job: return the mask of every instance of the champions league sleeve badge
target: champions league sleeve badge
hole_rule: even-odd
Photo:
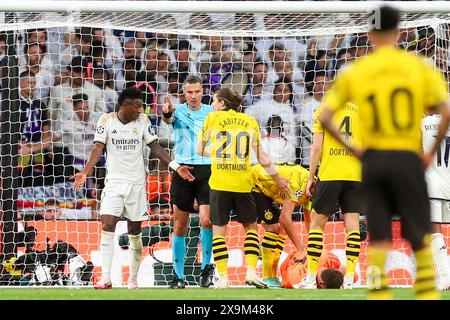
[[[104,133],[105,132],[105,128],[102,126],[98,126],[96,130],[97,134],[101,134],[100,135]]]

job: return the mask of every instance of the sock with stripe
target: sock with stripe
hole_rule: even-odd
[[[433,233],[431,236],[431,247],[434,264],[435,264],[436,272],[439,275],[440,285],[444,287],[441,288],[443,289],[447,288],[450,284],[450,268],[447,257],[447,248],[442,233]]]
[[[416,295],[416,299],[423,300],[436,300],[440,299],[440,296],[436,289],[435,282],[435,274],[432,261],[432,253],[431,249],[429,245],[429,241],[426,241],[426,246],[419,250],[414,251],[417,263],[417,268],[416,281],[414,285],[414,291]]]
[[[354,230],[347,233],[346,242],[346,275],[344,275],[350,279],[353,279],[357,263],[358,263],[360,251],[361,243],[360,234],[359,230]]]
[[[200,234],[200,238],[202,247],[202,262],[201,269],[204,270],[205,266],[210,263],[212,254],[212,243],[213,233],[212,228],[209,229],[201,228]]]
[[[375,248],[371,247],[369,250],[369,266],[367,270],[367,285],[369,289],[369,300],[388,300],[392,299],[392,295],[388,288],[388,280],[386,276],[385,269],[386,260],[388,252],[388,249]]]
[[[174,270],[179,280],[180,279],[184,279],[184,261],[186,253],[186,247],[185,236],[180,236],[174,235],[173,238],[172,244],[173,260]]]
[[[213,235],[212,248],[213,255],[216,266],[216,268],[218,272],[221,277],[227,277],[228,271],[228,252],[227,247],[225,241],[225,237],[221,235]]]
[[[315,277],[318,271],[318,263],[323,250],[323,230],[310,230],[308,239],[307,250],[307,257],[308,275],[310,278]]]
[[[263,238],[261,248],[262,253],[263,271],[263,279],[268,279],[273,278],[272,274],[273,264],[274,252],[277,242],[278,238],[278,234],[272,232],[266,231]]]
[[[256,269],[257,264],[260,251],[259,237],[257,231],[255,230],[248,230],[246,234],[246,236],[244,244],[244,250],[246,258],[247,269]]]
[[[281,254],[283,250],[285,241],[286,241],[287,237],[286,235],[278,234],[278,237],[276,247],[274,250],[272,267],[273,265],[272,274],[272,278],[278,278],[278,266]]]

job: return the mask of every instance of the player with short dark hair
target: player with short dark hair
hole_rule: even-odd
[[[144,144],[151,148],[151,154],[173,169],[184,179],[192,181],[194,178],[189,171],[189,167],[181,165],[171,160],[167,152],[158,144],[157,137],[153,132],[149,120],[143,113],[143,105],[142,92],[134,86],[121,91],[118,99],[119,107],[118,111],[102,115],[97,124],[95,138],[95,145],[90,154],[89,159],[82,171],[74,175],[74,191],[83,186],[87,178],[107,147],[106,163],[107,175],[101,197],[101,206],[100,210],[102,226],[100,249],[102,260],[102,278],[94,287],[98,289],[112,289],[110,276],[114,247],[114,234],[116,225],[120,218],[124,217],[127,221],[130,244],[130,274],[128,282],[128,289],[138,289],[137,276],[142,254],[141,225],[142,221],[148,220],[148,214],[146,188],[146,171],[144,157]]]
[[[296,207],[303,206],[303,210],[307,227],[309,230],[310,214],[309,210],[310,204],[309,198],[306,193],[306,189],[308,178],[308,170],[299,165],[291,163],[287,163],[275,166],[281,177],[289,180],[290,194],[290,198],[282,198],[275,182],[260,164],[252,167],[252,174],[255,185],[252,192],[256,205],[258,217],[258,222],[262,225],[265,230],[264,236],[262,242],[262,257],[263,275],[262,280],[269,287],[281,287],[278,277],[278,263],[286,240],[288,236],[298,251],[304,249],[300,237],[295,229],[292,219],[292,215]]]
[[[337,269],[333,268],[330,268],[323,270],[320,275],[320,279],[322,286],[321,288],[326,289],[338,289],[342,287],[344,281],[344,277],[341,271]]]
[[[197,152],[202,155],[210,154],[212,159],[210,185],[211,222],[213,226],[213,255],[220,278],[217,284],[217,288],[228,288],[228,274],[227,270],[228,252],[225,242],[225,236],[231,208],[234,208],[238,220],[244,227],[246,231],[246,237],[244,246],[247,263],[246,283],[261,288],[268,287],[258,279],[256,273],[256,267],[260,251],[259,237],[257,231],[257,215],[255,201],[251,193],[253,182],[251,175],[250,147],[254,150],[257,158],[267,172],[276,182],[281,194],[288,196],[290,192],[287,181],[280,176],[267,155],[261,147],[260,129],[255,119],[241,112],[242,97],[229,88],[222,88],[215,93],[212,104],[215,111],[209,114],[206,118],[199,136],[199,143]],[[209,152],[205,148],[209,142],[211,147]]]
[[[337,255],[330,251],[324,250],[319,260],[318,267],[318,271],[316,275],[317,289],[339,289],[343,287],[344,280],[344,276],[346,273],[346,266],[341,263]],[[300,288],[303,286],[303,282],[307,274],[307,253],[305,249],[293,252],[286,257],[280,268],[283,288]],[[359,278],[358,274],[355,271],[353,281],[357,282]]]
[[[424,167],[429,165],[438,149],[450,122],[447,87],[441,76],[424,59],[396,48],[400,11],[387,6],[381,6],[376,13],[374,28],[368,33],[375,50],[363,59],[357,61],[336,77],[333,87],[326,95],[319,119],[328,132],[362,160],[362,180],[363,194],[367,207],[367,218],[371,241],[369,249],[370,265],[367,272],[370,299],[391,299],[385,269],[387,254],[392,247],[391,222],[392,214],[401,216],[403,236],[411,243],[417,263],[417,272],[414,290],[417,299],[438,299],[440,294],[436,291],[430,244],[431,236],[430,210],[425,180]],[[347,101],[353,101],[358,107],[362,126],[364,150],[345,140],[333,122],[334,113],[346,106]],[[429,150],[422,156],[421,119],[427,110],[437,110],[441,115],[435,142]]]
[[[201,103],[203,95],[202,80],[198,77],[190,74],[183,83],[183,91],[187,101],[176,106],[172,105],[170,98],[166,97],[166,103],[163,107],[163,121],[173,126],[173,130],[175,149],[175,161],[192,167],[192,173],[195,178],[195,181],[187,181],[177,174],[173,175],[170,192],[174,215],[174,233],[172,246],[173,254],[174,274],[170,288],[185,288],[184,262],[186,253],[186,234],[188,229],[189,213],[194,211],[194,202],[196,201],[199,207],[200,224],[201,230],[200,234],[202,249],[202,272],[200,278],[200,287],[207,287],[211,285],[214,272],[214,267],[210,262],[212,254],[212,241],[213,233],[210,219],[209,196],[209,187],[208,183],[211,173],[211,158],[196,154],[197,138],[199,132],[206,117],[214,109],[209,105]]]

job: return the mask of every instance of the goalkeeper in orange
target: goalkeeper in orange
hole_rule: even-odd
[[[342,265],[338,257],[330,251],[324,250],[318,262],[318,270],[316,276],[317,289],[338,289],[342,288],[344,281],[344,276],[346,273],[346,267]],[[307,274],[307,253],[305,249],[291,253],[284,261],[280,268],[283,288],[298,288],[302,286],[302,283]],[[357,282],[359,277],[356,271],[353,275],[353,282]]]
[[[290,181],[290,197],[285,199],[280,196],[279,190],[275,182],[260,164],[252,167],[252,175],[255,185],[252,192],[256,204],[258,215],[258,222],[265,228],[265,233],[262,242],[263,282],[269,287],[281,287],[277,272],[280,256],[283,249],[287,234],[298,251],[302,250],[305,246],[301,242],[299,235],[295,230],[292,220],[292,213],[297,206],[303,205],[307,224],[307,228],[309,224],[309,211],[307,208],[310,204],[308,196],[306,194],[306,187],[309,173],[306,169],[299,165],[289,164],[283,164],[276,167],[281,177]],[[283,206],[281,212],[276,204]]]

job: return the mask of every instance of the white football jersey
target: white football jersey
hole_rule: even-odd
[[[124,124],[118,119],[116,112],[102,115],[97,124],[94,142],[100,142],[106,145],[106,166],[107,172],[106,181],[124,181],[135,184],[146,184],[146,171],[144,158],[145,154],[145,146],[158,138],[153,132],[150,122],[146,115],[141,114],[137,120]]]
[[[428,169],[426,171],[426,177],[428,188],[428,193],[430,198],[448,200],[450,200],[450,168],[449,164],[450,156],[450,130],[449,130],[442,142],[440,148]],[[435,141],[435,136],[437,135],[440,118],[439,114],[425,117],[422,122],[423,148],[425,152],[431,150]]]

